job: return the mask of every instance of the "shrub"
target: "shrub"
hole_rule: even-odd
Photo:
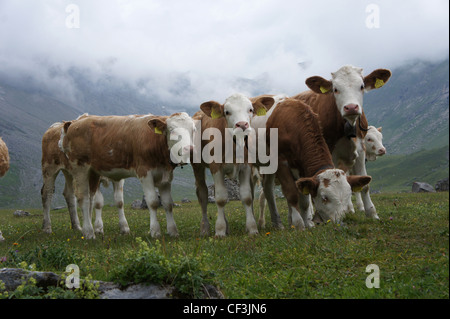
[[[112,272],[112,280],[125,286],[131,283],[140,283],[165,284],[174,286],[177,290],[181,294],[196,298],[201,298],[204,282],[212,277],[212,273],[201,269],[201,262],[195,258],[184,255],[183,256],[167,257],[164,253],[159,241],[156,241],[154,246],[150,246],[140,238],[136,238],[137,246],[137,250],[132,250],[127,252],[123,263],[115,267]]]

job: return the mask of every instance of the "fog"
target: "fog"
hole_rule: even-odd
[[[278,93],[295,94],[307,88],[303,81],[314,74],[326,77],[343,65],[350,64],[364,68],[366,74],[377,68],[393,68],[417,59],[435,61],[448,57],[449,19],[449,4],[448,0],[372,1],[351,0],[345,1],[251,0],[185,1],[144,0],[140,1],[83,0],[75,1],[35,1],[31,0],[15,1],[0,0],[0,76],[19,83],[26,81],[70,100],[76,99],[78,93],[71,70],[79,70],[93,83],[105,77],[117,78],[136,88],[140,95],[154,95],[168,104],[198,105],[208,99],[221,101],[236,91],[250,95],[262,93]]]

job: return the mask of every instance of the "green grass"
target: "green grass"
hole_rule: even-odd
[[[12,210],[0,210],[0,226],[6,241],[0,245],[0,258],[5,255],[7,259],[0,267],[9,267],[24,260],[29,264],[34,262],[39,270],[64,272],[66,265],[73,263],[79,265],[82,277],[91,274],[95,280],[113,280],[118,266],[125,263],[130,251],[139,250],[139,236],[151,247],[158,248],[167,260],[181,256],[197,261],[200,268],[209,274],[207,280],[219,286],[226,298],[449,298],[449,193],[415,194],[403,193],[399,194],[377,194],[372,197],[382,221],[367,220],[361,212],[346,218],[343,224],[326,224],[301,232],[287,228],[286,201],[279,199],[278,203],[286,230],[274,230],[269,226],[257,236],[249,237],[245,231],[245,219],[241,202],[230,202],[226,208],[231,233],[227,238],[199,237],[200,215],[199,205],[195,202],[173,208],[180,235],[179,239],[164,236],[158,241],[149,237],[149,215],[147,211],[135,211],[127,209],[127,217],[132,234],[119,236],[117,214],[114,208],[106,207],[103,215],[105,235],[93,241],[82,239],[81,233],[70,230],[69,216],[66,211],[52,211],[53,234],[49,235],[41,232],[42,214],[40,210],[30,210],[31,216],[22,218],[12,217]],[[367,289],[365,282],[368,275],[366,268],[371,263],[380,267],[380,288]],[[216,205],[210,204],[207,209],[211,217],[212,233],[216,212]],[[160,208],[158,215],[162,228],[165,228],[165,214]]]

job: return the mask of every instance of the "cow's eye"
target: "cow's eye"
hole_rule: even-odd
[[[364,85],[361,85],[361,90],[364,90]]]
[[[339,90],[336,88],[334,88],[334,92],[335,94],[339,94]]]
[[[229,111],[225,111],[225,115],[227,116],[231,114],[230,113]]]
[[[370,138],[368,138],[368,142],[372,142],[373,140]]]
[[[253,113],[255,111],[253,109],[249,109],[249,113]]]
[[[328,197],[326,196],[322,196],[322,202],[325,204],[327,204],[329,201]]]

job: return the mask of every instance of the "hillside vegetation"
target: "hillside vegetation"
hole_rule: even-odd
[[[81,233],[70,229],[69,217],[66,209],[52,213],[53,233],[49,235],[41,232],[42,214],[39,209],[30,211],[32,216],[19,218],[12,215],[11,211],[0,209],[0,219],[7,222],[2,229],[6,241],[0,244],[0,267],[18,267],[24,262],[28,265],[35,264],[37,270],[64,272],[67,265],[74,263],[79,266],[82,279],[89,275],[94,279],[112,281],[124,279],[119,275],[125,273],[134,278],[168,281],[163,278],[153,279],[160,274],[161,262],[170,262],[175,258],[182,259],[186,265],[178,277],[191,278],[192,283],[212,283],[218,286],[227,298],[291,298],[295,299],[320,298],[335,298],[442,299],[449,299],[449,198],[447,193],[400,194],[374,194],[373,199],[381,220],[365,219],[363,212],[348,216],[341,224],[328,223],[300,232],[288,227],[286,200],[277,200],[285,230],[272,229],[270,224],[256,236],[248,236],[245,230],[245,215],[241,202],[231,202],[225,206],[231,234],[227,238],[200,237],[200,224],[201,214],[197,203],[184,204],[173,209],[180,235],[177,239],[165,236],[158,240],[149,237],[149,220],[147,211],[125,209],[131,231],[130,235],[119,235],[117,209],[106,207],[103,214],[105,235],[90,241],[84,240]],[[369,275],[365,268],[373,263],[379,267],[380,288],[368,288],[365,283]],[[217,208],[214,204],[208,204],[208,213],[214,226]],[[165,229],[165,215],[160,208],[158,215],[162,228]],[[140,253],[141,243],[140,237],[152,251]],[[145,257],[150,263],[140,267]],[[188,281],[184,288],[193,290]]]

